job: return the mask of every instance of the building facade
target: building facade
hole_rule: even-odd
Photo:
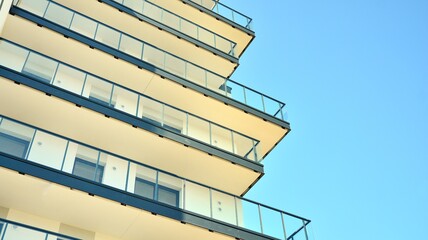
[[[290,130],[289,123],[283,119],[283,103],[230,79],[239,64],[239,59],[255,36],[250,18],[216,1],[205,0],[1,0],[0,13],[0,240],[79,239],[90,240],[189,239],[308,239],[306,227],[310,220],[243,198],[245,194],[264,174],[262,161]]]

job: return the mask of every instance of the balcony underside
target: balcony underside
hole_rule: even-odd
[[[141,239],[165,240],[169,239],[186,240],[196,239],[219,240],[235,239],[236,238],[216,232],[211,232],[206,228],[187,223],[183,225],[180,221],[187,222],[185,213],[181,216],[176,213],[174,218],[166,217],[161,214],[154,215],[150,212],[129,205],[124,206],[117,202],[96,195],[92,196],[85,192],[48,181],[28,175],[22,175],[15,171],[0,167],[0,191],[3,193],[0,198],[0,206],[21,211],[49,219],[52,227],[55,222],[64,223],[74,227],[108,236],[112,239],[134,240]],[[256,235],[245,239],[271,239]],[[247,236],[238,233],[236,237]],[[68,180],[64,176],[60,181]],[[47,229],[53,231],[58,229]],[[106,189],[105,193],[110,192]]]
[[[101,114],[83,107],[77,107],[73,103],[51,96],[46,96],[44,93],[23,85],[18,85],[8,79],[0,78],[0,105],[1,113],[12,118],[41,128],[129,158],[146,164],[193,180],[231,193],[236,195],[240,195],[261,176],[261,172],[256,172],[251,169],[224,160],[215,156],[210,156],[205,152],[191,147],[187,147],[173,140],[159,137],[156,133],[133,127],[129,124],[113,118],[108,118]],[[235,176],[240,176],[238,182]]]
[[[201,11],[197,8],[190,5],[193,3],[185,4],[184,2],[177,0],[152,0],[151,2],[163,7],[191,21],[203,26],[220,35],[237,43],[235,50],[236,56],[241,56],[245,50],[249,45],[255,37],[254,32],[237,27],[233,26],[225,21],[221,20],[217,20],[213,15],[206,13],[210,10],[200,7]]]
[[[111,55],[101,51],[93,49],[82,43],[74,40],[65,38],[61,35],[46,28],[42,28],[31,22],[16,16],[9,15],[2,36],[7,39],[49,56],[130,88],[164,102],[237,131],[261,141],[261,155],[264,156],[289,132],[288,128],[274,123],[270,121],[265,121],[262,117],[254,115],[249,110],[247,114],[241,109],[231,106],[211,97],[207,97],[203,94],[189,88],[185,88],[173,81],[163,78],[151,71],[144,69],[140,69],[126,61],[114,59]]]

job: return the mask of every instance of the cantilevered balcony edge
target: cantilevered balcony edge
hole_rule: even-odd
[[[57,239],[72,240],[80,240],[80,239],[62,234],[54,232],[39,228],[24,224],[14,221],[12,221],[8,219],[0,218],[0,223],[4,223],[5,224],[2,231],[6,233],[3,234],[3,238],[5,236],[9,226],[10,225],[21,227],[31,230],[39,232],[46,234],[46,239],[51,239],[48,237],[60,237]],[[1,230],[0,233],[2,233]],[[1,234],[0,237],[2,237]]]
[[[180,1],[184,3],[182,4],[187,4],[193,7],[198,9],[199,11],[203,12],[212,16],[218,20],[220,20],[229,24],[233,27],[239,29],[244,32],[251,36],[255,36],[255,32],[254,31],[231,20],[209,9],[204,7],[197,3],[191,0],[182,0]]]
[[[17,83],[25,85],[37,90],[70,102],[78,106],[86,108],[104,115],[107,117],[111,117],[135,127],[151,132],[161,137],[163,137],[193,148],[197,150],[205,152],[210,155],[216,156],[230,162],[250,169],[256,172],[261,173],[265,172],[262,164],[258,162],[250,160],[240,156],[212,146],[196,139],[191,138],[154,124],[142,120],[135,116],[126,113],[114,108],[104,105],[71,92],[66,91],[56,86],[44,83],[10,69],[0,66],[0,76],[1,76]]]
[[[184,224],[191,224],[212,231],[232,236],[238,239],[253,240],[265,239],[266,240],[276,240],[277,238],[249,230],[220,221],[203,216],[186,210],[180,209],[146,198],[135,195],[122,190],[95,182],[35,163],[4,153],[0,152],[0,167],[6,168],[17,172],[21,174],[27,174],[31,176],[51,182],[87,193],[91,195],[100,197],[114,201],[126,206],[128,205],[140,209],[167,217],[181,222]]]
[[[59,33],[70,38],[107,53],[113,56],[121,59],[146,70],[153,72],[164,78],[166,78],[179,84],[194,90],[203,94],[207,97],[211,97],[226,104],[237,108],[244,111],[246,113],[252,114],[265,120],[273,123],[285,129],[290,129],[290,124],[286,121],[275,117],[255,108],[228,97],[218,93],[166,71],[160,68],[124,53],[111,47],[70,30],[50,21],[40,17],[20,8],[13,6],[10,11],[10,13],[21,17]]]
[[[191,37],[162,23],[159,22],[141,14],[123,5],[112,0],[101,0],[98,2],[104,3],[114,8],[118,9],[118,10],[138,19],[141,21],[142,20],[162,30],[166,30],[168,32],[197,46],[197,47],[201,47],[211,52],[216,55],[220,56],[228,60],[233,63],[239,64],[239,59],[236,57],[226,53],[201,41]],[[232,70],[235,71],[237,67]],[[234,73],[232,72],[230,75]]]

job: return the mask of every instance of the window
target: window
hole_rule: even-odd
[[[72,174],[74,175],[85,178],[90,180],[94,180],[97,182],[101,182],[103,177],[104,167],[88,161],[78,158],[76,158],[75,161]]]
[[[3,152],[17,157],[24,158],[25,158],[26,153],[29,145],[29,142],[25,140],[9,135],[2,133],[0,133],[0,152]]]
[[[0,222],[0,235],[1,237],[2,233],[4,223],[2,222]]]
[[[157,199],[158,201],[172,206],[179,207],[179,191],[160,185],[158,187],[158,197]],[[136,178],[134,193],[141,196],[152,199],[155,199],[155,183],[140,178]]]

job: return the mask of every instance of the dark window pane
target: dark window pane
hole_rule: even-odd
[[[17,157],[24,158],[28,147],[29,146],[29,142],[9,135],[2,133],[0,133],[0,152],[3,152]]]
[[[104,167],[100,165],[99,165],[97,170],[96,165],[96,164],[87,161],[76,157],[73,170],[73,174],[77,176],[85,178],[90,180],[94,180],[94,174],[95,176],[95,181],[100,182],[101,182],[103,174]]]
[[[140,178],[136,178],[134,193],[136,194],[147,198],[154,199],[154,196],[155,184],[151,182],[144,180]]]
[[[179,192],[173,189],[168,188],[163,186],[159,186],[158,193],[158,201],[172,206],[178,207],[179,203]]]

